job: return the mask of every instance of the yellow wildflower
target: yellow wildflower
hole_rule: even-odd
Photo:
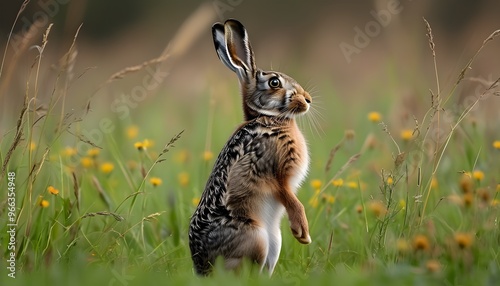
[[[80,161],[83,167],[85,168],[89,168],[93,166],[94,162],[92,158],[86,157],[82,157]]]
[[[399,207],[402,209],[406,209],[406,200],[402,199],[400,200],[399,201]]]
[[[354,181],[348,181],[346,184],[348,188],[354,189],[358,189],[358,183]]]
[[[64,156],[69,157],[73,156],[77,154],[77,150],[74,148],[68,146],[66,147],[65,148],[62,153]]]
[[[94,158],[97,157],[100,152],[100,149],[98,148],[91,148],[91,149],[87,151],[87,155],[90,157]]]
[[[409,129],[403,129],[402,131],[401,129],[400,135],[401,139],[405,141],[408,141],[412,139],[413,135],[413,130]]]
[[[40,202],[40,206],[43,208],[45,208],[49,207],[50,203],[46,200],[42,199]]]
[[[213,155],[214,156],[212,152],[207,150],[208,151],[204,151],[203,154],[203,160],[205,161],[209,161],[213,159]]]
[[[144,141],[139,141],[135,143],[134,142],[134,147],[140,151],[145,150],[146,150],[153,145],[151,141],[147,139],[142,140]]]
[[[430,244],[428,239],[425,235],[419,234],[414,237],[412,244],[414,251],[421,251],[419,250],[425,251],[429,249],[430,248]]]
[[[441,266],[440,262],[434,259],[432,259],[426,262],[426,268],[429,272],[434,273],[436,273],[440,271],[441,270]]]
[[[432,177],[431,182],[431,187],[432,189],[436,189],[438,186],[438,182],[436,178],[434,177]]]
[[[49,193],[53,195],[57,195],[59,194],[59,190],[53,187],[54,186],[49,186],[47,189]]]
[[[29,148],[32,152],[35,148],[36,150],[36,143],[33,141],[31,141],[29,147]]]
[[[182,172],[178,174],[178,178],[179,184],[183,187],[184,187],[188,186],[189,182],[189,174],[186,172]]]
[[[369,114],[368,112],[368,117],[369,121],[376,123],[380,122],[382,118],[381,114],[378,112],[370,112]]]
[[[192,203],[194,206],[198,206],[199,202],[200,202],[200,198],[198,197],[196,197],[192,199]]]
[[[473,191],[474,187],[473,182],[469,174],[463,174],[461,177],[459,184],[461,189],[463,193],[470,193]]]
[[[150,180],[149,180],[152,186],[156,187],[162,184],[162,179],[157,177],[151,177]]]
[[[100,168],[103,173],[107,174],[113,171],[114,169],[114,164],[110,162],[106,162],[102,164]]]
[[[339,178],[340,179],[336,179],[332,181],[332,185],[336,187],[340,187],[342,186],[344,182],[343,179]]]
[[[500,140],[495,140],[493,143],[493,147],[498,150],[500,150]]]
[[[139,130],[139,128],[135,125],[130,125],[126,130],[127,137],[130,139],[133,139],[137,137]]]
[[[385,215],[387,211],[384,204],[382,202],[378,201],[373,201],[369,203],[368,207],[371,212],[377,217],[380,217]]]
[[[392,176],[387,177],[387,181],[386,179],[387,185],[392,185],[394,182],[394,180]]]
[[[473,193],[465,193],[463,196],[463,202],[466,207],[470,207],[473,203],[474,199]]]
[[[355,209],[358,214],[361,214],[363,212],[363,208],[362,205],[357,205]]]
[[[397,249],[399,253],[406,253],[409,249],[410,247],[408,242],[404,239],[398,239],[396,242],[396,249]]]
[[[322,199],[326,202],[330,204],[333,204],[335,202],[336,198],[332,195],[323,194]]]
[[[482,181],[483,180],[485,176],[483,172],[479,170],[475,170],[472,175],[472,177],[478,181]]]
[[[472,234],[468,233],[456,233],[454,237],[454,239],[457,245],[460,249],[464,249],[468,248],[472,245],[474,238]]]
[[[322,185],[322,184],[321,180],[315,179],[311,181],[311,186],[315,189],[320,189]]]

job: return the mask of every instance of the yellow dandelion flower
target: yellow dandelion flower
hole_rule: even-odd
[[[135,148],[140,151],[144,150],[145,148],[143,142],[138,142],[134,143],[134,148]]]
[[[106,162],[102,164],[100,168],[101,172],[106,173],[104,174],[108,174],[111,173],[114,169],[114,164],[110,162]]]
[[[500,140],[495,140],[493,143],[493,147],[498,150],[500,150]]]
[[[438,187],[438,182],[437,178],[433,177],[432,176],[431,183],[431,188],[433,189],[437,189]]]
[[[336,187],[341,187],[344,183],[343,179],[339,178],[340,179],[336,179],[332,181],[332,185]]]
[[[392,185],[394,182],[394,180],[392,176],[387,177],[387,181],[386,179],[387,185]]]
[[[487,189],[483,188],[481,188],[477,190],[477,194],[480,199],[485,203],[488,203],[491,198],[490,194]]]
[[[361,214],[363,212],[363,208],[362,205],[357,205],[355,209],[358,214]]]
[[[430,248],[430,244],[428,238],[424,235],[420,234],[415,236],[412,242],[412,246],[415,252],[416,251],[425,251],[429,249]]]
[[[200,202],[200,198],[199,197],[195,197],[192,199],[192,203],[194,206],[198,206],[199,202]]]
[[[491,206],[496,206],[500,205],[500,200],[498,199],[494,199],[493,201],[492,199]]]
[[[373,201],[369,203],[368,208],[376,217],[380,217],[385,215],[387,211],[384,204],[382,202],[378,201]]]
[[[67,157],[71,157],[77,154],[77,150],[74,148],[67,146],[62,152],[63,155]]]
[[[135,125],[130,125],[126,130],[126,134],[129,139],[133,139],[137,137],[139,130],[139,128]]]
[[[42,199],[40,202],[40,206],[43,208],[45,208],[49,207],[50,204],[49,201]]]
[[[178,174],[178,181],[180,185],[180,186],[184,187],[188,186],[189,182],[189,174],[186,172],[182,172]]]
[[[465,193],[463,196],[463,203],[466,207],[470,207],[473,203],[474,199],[473,193]]]
[[[53,195],[57,195],[59,194],[59,190],[53,187],[54,186],[49,186],[47,189],[48,192]]]
[[[212,160],[214,155],[213,154],[212,152],[207,150],[208,151],[204,151],[203,153],[203,157],[202,155],[204,161],[208,161]]]
[[[311,186],[315,189],[320,189],[322,185],[322,184],[321,180],[315,179],[311,181]]]
[[[399,201],[399,207],[402,209],[406,209],[406,200],[402,199],[400,200]]]
[[[29,147],[30,150],[32,151],[36,149],[36,143],[33,141],[31,141]]]
[[[143,147],[146,149],[153,146],[154,144],[154,142],[153,141],[148,139],[144,139],[142,143],[143,143]]]
[[[468,233],[456,233],[454,237],[455,242],[460,249],[464,249],[469,248],[472,244],[474,240],[474,236],[472,234]]]
[[[162,184],[162,179],[157,177],[151,177],[150,180],[149,180],[152,186],[156,187]]]
[[[92,158],[88,157],[82,157],[80,161],[81,165],[85,168],[91,168],[94,164],[94,162]]]
[[[474,187],[472,179],[469,175],[465,174],[464,173],[461,177],[459,184],[461,189],[463,193],[470,193],[473,191]]]
[[[472,174],[472,177],[478,181],[482,181],[483,180],[485,176],[484,172],[483,172],[479,170],[475,170]]]
[[[333,204],[334,203],[336,199],[333,195],[323,194],[322,199],[326,202],[330,204]]]
[[[369,121],[376,123],[379,123],[381,121],[382,117],[380,113],[378,112],[370,112],[369,114],[368,112],[368,117]]]
[[[403,129],[402,131],[401,129],[400,136],[403,141],[408,141],[412,139],[413,135],[413,130],[409,129]]]
[[[147,139],[144,139],[146,140],[136,142],[135,141],[134,146],[137,150],[141,151],[146,150],[153,145],[151,141]]]
[[[410,248],[410,246],[407,240],[403,239],[398,239],[396,242],[396,248],[399,253],[407,253]]]
[[[346,184],[347,187],[353,189],[358,189],[358,185],[359,186],[357,182],[353,181],[348,181]]]
[[[438,260],[432,259],[428,261],[427,261],[425,266],[428,271],[432,273],[436,273],[440,271],[441,269],[441,265]]]
[[[91,149],[87,151],[87,156],[94,158],[98,156],[100,152],[100,149],[98,148],[91,148]]]

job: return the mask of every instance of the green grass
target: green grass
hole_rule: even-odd
[[[85,107],[68,117],[58,92],[72,92],[63,84],[54,85],[56,91],[49,101],[46,112],[37,112],[32,98],[39,96],[36,82],[34,88],[26,91],[25,106],[14,106],[19,122],[1,123],[4,132],[0,146],[0,158],[5,168],[0,182],[2,190],[9,190],[9,174],[15,174],[16,222],[16,279],[11,279],[6,273],[9,237],[7,191],[0,193],[0,242],[2,255],[0,281],[13,285],[51,284],[60,285],[141,285],[158,284],[199,285],[306,285],[335,283],[339,285],[494,285],[500,278],[499,176],[500,172],[500,151],[492,145],[500,134],[484,132],[500,122],[470,120],[467,106],[462,106],[447,123],[445,110],[458,106],[456,89],[436,96],[434,103],[428,102],[426,116],[410,126],[411,138],[401,138],[384,110],[380,111],[384,124],[368,120],[367,115],[371,110],[367,104],[351,111],[335,108],[342,105],[339,99],[325,100],[321,113],[336,110],[335,118],[344,118],[355,126],[343,136],[346,126],[317,132],[303,120],[303,129],[309,141],[312,162],[309,176],[299,192],[299,198],[306,207],[313,242],[306,246],[298,244],[290,233],[286,219],[282,223],[283,241],[282,251],[273,277],[261,276],[247,264],[239,274],[227,273],[217,266],[213,277],[201,279],[193,274],[187,238],[188,223],[209,174],[216,155],[241,118],[236,86],[232,82],[227,97],[232,99],[223,106],[211,105],[209,99],[188,110],[173,108],[164,111],[170,97],[168,93],[160,102],[142,102],[129,118],[122,120],[105,108],[96,107],[88,115]],[[83,130],[94,130],[102,118],[110,119],[114,127],[112,132],[93,138],[85,137]],[[135,144],[147,139],[155,143],[140,151]],[[445,122],[447,129],[437,139],[433,132]],[[34,59],[33,78],[38,79],[38,59]],[[381,106],[388,106],[394,97],[380,98]],[[333,98],[340,97],[331,89],[321,91]],[[151,178],[161,178],[161,183],[154,187]],[[49,185],[58,190],[58,194],[49,193]],[[65,81],[65,70],[60,70],[61,81]],[[175,125],[162,123],[166,118]],[[450,94],[450,100],[438,102]]]

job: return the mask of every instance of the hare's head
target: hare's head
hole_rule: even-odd
[[[312,99],[309,93],[302,88],[295,80],[285,74],[273,71],[263,71],[256,68],[254,56],[248,37],[247,31],[241,23],[235,20],[231,19],[222,24],[218,23],[214,24],[212,28],[213,38],[216,51],[220,60],[229,68],[237,74],[240,83],[243,100],[243,107],[246,121],[262,115],[291,118],[297,115],[307,112]]]

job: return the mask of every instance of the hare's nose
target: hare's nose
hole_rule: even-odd
[[[305,100],[309,105],[312,101],[312,98],[308,92],[305,92],[304,95]]]

